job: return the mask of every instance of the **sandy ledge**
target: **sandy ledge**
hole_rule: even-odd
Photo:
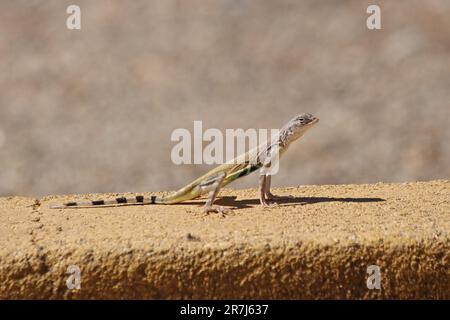
[[[260,209],[256,190],[224,190],[218,203],[235,209],[226,217],[212,214],[207,216],[201,213],[202,201],[170,206],[129,206],[92,209],[50,210],[49,204],[68,200],[112,197],[116,195],[50,196],[40,200],[22,197],[0,198],[0,299],[28,298],[35,299],[111,298],[166,299],[176,298],[195,299],[213,298],[260,299],[348,298],[352,299],[391,298],[413,298],[450,299],[450,180],[393,184],[313,186],[277,189],[276,194],[295,196],[283,201],[277,208]],[[382,290],[369,290],[366,285],[368,264],[381,267]],[[81,270],[81,290],[69,290],[66,285],[69,265],[77,265]]]

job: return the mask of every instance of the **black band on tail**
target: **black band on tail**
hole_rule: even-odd
[[[144,196],[136,196],[136,202],[140,203],[144,202]]]
[[[151,196],[151,204],[155,204],[156,202],[156,196]]]
[[[92,205],[104,205],[105,204],[104,200],[95,200],[97,201],[92,201]]]
[[[119,204],[127,203],[127,199],[124,197],[118,197],[120,198],[116,198],[116,202]]]

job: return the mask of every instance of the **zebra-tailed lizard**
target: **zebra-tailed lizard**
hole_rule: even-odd
[[[260,202],[262,206],[268,206],[276,197],[270,192],[271,180],[271,176],[269,168],[272,164],[274,157],[274,153],[276,153],[277,159],[286,151],[291,143],[300,138],[309,129],[320,120],[308,113],[298,115],[289,121],[285,126],[281,128],[278,136],[274,140],[259,146],[210,171],[179,190],[165,196],[158,197],[156,196],[146,197],[139,195],[131,198],[121,197],[110,200],[102,200],[75,202],[70,202],[60,205],[50,206],[56,209],[69,208],[127,204],[174,204],[197,198],[206,193],[209,193],[204,210],[206,213],[213,212],[219,212],[224,213],[229,210],[222,207],[214,207],[213,203],[220,189],[233,181],[261,168],[259,183]]]

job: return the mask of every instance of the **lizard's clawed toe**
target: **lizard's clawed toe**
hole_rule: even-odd
[[[215,206],[217,207],[209,206],[211,207],[206,207],[204,208],[204,212],[205,214],[214,213],[219,213],[223,215],[223,216],[231,212],[232,212],[232,210],[227,208],[225,208],[221,206]]]
[[[267,201],[261,202],[261,206],[264,208],[271,208],[279,206],[279,204],[277,202],[269,200],[265,200]]]
[[[277,201],[282,200],[287,198],[284,196],[280,196],[274,195],[270,193],[267,195],[266,196],[267,200],[273,202],[273,201]]]

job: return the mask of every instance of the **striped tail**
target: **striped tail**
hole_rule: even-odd
[[[79,207],[88,207],[107,206],[111,206],[125,204],[152,204],[161,203],[160,199],[155,196],[151,196],[150,198],[138,195],[140,196],[126,198],[128,197],[120,197],[110,200],[102,200],[86,201],[68,202],[63,204],[50,206],[51,209],[76,208]]]

